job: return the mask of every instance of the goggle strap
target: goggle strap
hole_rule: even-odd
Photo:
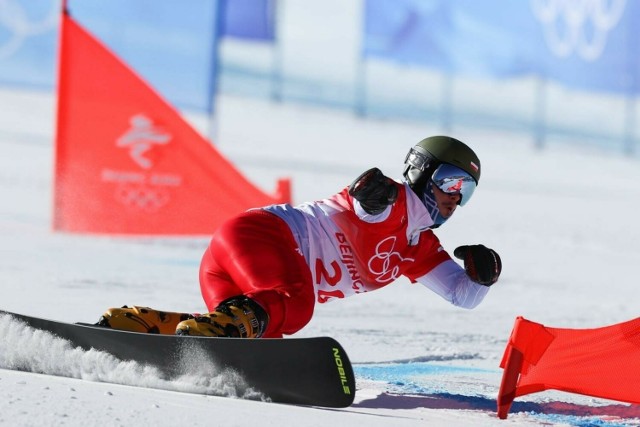
[[[405,158],[405,164],[408,164],[415,168],[419,169],[421,171],[425,171],[430,165],[432,157],[415,149],[416,148],[411,148],[407,154]]]

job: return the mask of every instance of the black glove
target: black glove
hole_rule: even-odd
[[[377,168],[373,168],[368,170],[355,179],[349,188],[349,194],[354,198],[359,201],[364,210],[369,214],[374,215],[378,214],[384,211],[386,207],[392,204],[396,201],[398,194],[398,190],[393,180],[387,177]]]
[[[460,246],[454,250],[454,255],[458,258],[464,261],[464,264],[467,275],[475,282],[486,286],[490,286],[496,282],[500,275],[502,267],[500,256],[493,250],[488,248],[480,244],[478,245],[472,245]]]

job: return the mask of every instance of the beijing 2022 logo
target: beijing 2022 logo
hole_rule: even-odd
[[[534,15],[544,27],[544,35],[546,43],[554,55],[563,58],[576,54],[585,61],[593,62],[601,56],[605,48],[609,34],[620,21],[626,6],[626,0],[530,0]]]

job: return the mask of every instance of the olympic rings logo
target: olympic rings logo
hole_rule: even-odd
[[[51,6],[45,16],[36,20],[31,17],[29,12],[19,3],[31,3],[29,2],[21,2],[14,0],[0,0],[0,60],[8,58],[14,54],[20,49],[27,38],[51,31],[56,28],[58,23],[60,6],[58,1],[51,1]]]
[[[548,46],[555,55],[562,58],[566,58],[575,52],[583,59],[587,61],[594,61],[600,57],[605,48],[609,32],[618,24],[623,14],[626,4],[626,0],[531,0],[531,5],[535,16],[544,26],[544,36]]]
[[[147,213],[153,213],[158,211],[171,200],[170,193],[166,190],[160,189],[142,185],[122,185],[116,188],[115,197],[118,202],[130,208],[137,210],[141,210]]]

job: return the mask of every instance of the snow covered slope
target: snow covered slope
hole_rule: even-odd
[[[504,262],[503,276],[479,308],[469,311],[455,308],[420,286],[401,280],[386,289],[318,307],[315,318],[298,336],[330,335],[341,342],[355,363],[359,389],[355,405],[342,411],[286,406],[264,402],[228,378],[208,383],[194,377],[166,383],[150,369],[122,362],[101,354],[79,352],[54,339],[26,330],[17,333],[15,323],[0,321],[0,335],[11,338],[0,343],[0,424],[5,425],[283,425],[295,420],[299,426],[536,425],[640,425],[640,407],[550,391],[517,399],[508,420],[502,422],[495,417],[495,400],[501,375],[498,363],[517,314],[551,326],[583,328],[603,326],[637,317],[637,264],[640,260],[640,225],[636,222],[640,200],[640,162],[611,153],[586,153],[553,148],[538,153],[526,137],[460,128],[451,133],[473,146],[483,162],[483,178],[474,199],[437,232],[447,250],[466,243],[483,243],[499,251]],[[51,95],[0,90],[0,309],[66,321],[94,322],[106,307],[133,304],[183,311],[204,311],[198,285],[198,263],[209,238],[126,238],[58,234],[51,231],[54,101]],[[444,132],[428,125],[356,119],[349,114],[225,97],[220,100],[216,144],[254,183],[269,191],[279,176],[292,176],[295,202],[321,198],[336,192],[367,168],[374,166],[399,179],[406,150],[423,137]],[[193,116],[189,119],[206,131],[205,118]],[[218,395],[243,396],[251,399],[227,399]],[[19,372],[16,368],[59,375]]]

